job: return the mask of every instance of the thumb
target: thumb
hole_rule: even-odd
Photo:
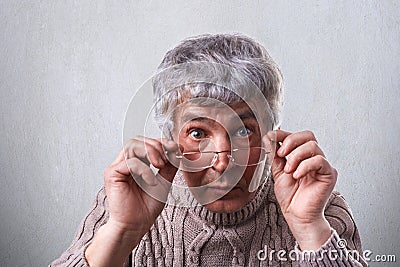
[[[178,169],[178,168],[174,166],[174,165],[169,162],[167,162],[165,166],[166,167],[164,167],[158,171],[158,174],[163,178],[166,180],[171,183],[173,180],[175,176]]]
[[[274,179],[283,173],[286,162],[286,158],[278,156],[277,152],[280,147],[280,146],[279,142],[276,142],[275,136],[273,132],[269,132],[268,134],[264,136],[263,141],[265,146],[268,147],[268,146],[273,147],[271,157],[274,157],[273,158],[269,160],[272,161],[271,168],[272,175]],[[273,145],[270,144],[273,143]]]

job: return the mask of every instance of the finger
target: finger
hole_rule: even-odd
[[[162,142],[164,149],[168,152],[183,151],[183,148],[180,146],[175,141],[171,140],[166,140]]]
[[[126,160],[123,160],[119,162],[106,168],[104,171],[104,175],[105,183],[109,181],[106,181],[110,178],[116,179],[117,181],[121,181],[125,182],[129,180],[131,175],[128,167],[125,161]]]
[[[288,136],[293,133],[280,130],[279,128],[278,130],[270,131],[267,134],[271,141],[277,142],[281,142]]]
[[[148,165],[143,162],[137,158],[126,159],[126,164],[129,170],[131,175],[134,177],[136,182],[144,181],[148,186],[153,186],[157,185],[157,181],[155,176],[153,172]],[[137,179],[139,178],[140,180]]]
[[[162,149],[158,148],[147,142],[144,139],[140,140],[135,138],[128,141],[124,148],[125,152],[125,156],[127,159],[134,158],[138,158],[148,165],[151,164],[157,168],[161,168],[165,166],[165,155]]]
[[[280,148],[279,143],[276,143],[276,149],[273,151],[271,169],[273,178],[274,180],[276,176],[277,178],[282,172],[283,174],[283,170],[286,163],[286,159],[277,155],[277,150]],[[263,141],[266,146],[268,146],[271,141],[271,138],[268,133],[267,135],[269,136],[264,136]]]
[[[178,169],[176,166],[170,163],[167,163],[165,167],[159,170],[158,175],[159,175],[166,180],[170,182],[172,182],[173,178],[174,178],[176,173]]]
[[[171,163],[173,166],[178,167],[179,165],[179,160],[178,160],[173,156],[176,155],[172,152],[182,151],[183,150],[177,143],[172,140],[166,139],[167,138],[158,139],[154,139],[150,138],[142,137],[146,142],[151,144],[155,147],[161,151],[163,158],[164,159],[166,164]]]
[[[145,146],[150,144],[160,152],[160,154],[165,162],[167,162],[169,158],[165,155],[169,153],[167,152],[172,152],[180,150],[179,149],[179,147],[177,143],[172,140],[170,140],[166,138],[160,138],[156,139],[152,138],[148,138],[143,136],[137,136],[136,135],[135,140],[143,141],[145,145]]]
[[[147,165],[140,160],[136,158],[132,158],[123,161],[115,165],[116,166],[108,167],[105,171],[105,179],[107,183],[112,182],[126,182],[131,180],[132,179],[132,175],[136,176],[140,176],[144,173],[146,177],[148,177],[148,174],[146,174],[147,170],[150,170],[154,177],[154,175],[151,170]]]
[[[297,147],[309,141],[316,141],[316,139],[314,135],[311,131],[304,131],[291,134],[287,135],[287,132],[279,131],[277,131],[277,138],[278,142],[282,142],[282,144],[280,148],[277,152],[279,156],[284,157],[286,156]]]
[[[324,157],[324,153],[323,152],[318,145],[316,141],[312,140],[305,143],[299,146],[292,151],[287,156],[287,161],[284,168],[285,173],[291,173],[296,170],[296,169],[303,160],[313,157],[317,155],[320,155]]]
[[[146,150],[150,146],[158,151],[160,155],[164,162],[167,162],[168,160],[165,154],[165,149],[164,147],[161,139],[156,139],[144,137],[143,136],[141,140],[144,142]]]
[[[136,158],[127,160],[127,164],[131,174],[134,178],[135,182],[150,196],[155,199],[165,203],[168,194],[171,186],[172,185],[172,181],[175,176],[177,169],[170,165],[162,169],[156,174],[144,163]]]
[[[176,155],[172,152],[176,152],[180,150],[178,144],[171,140],[165,139],[157,139],[145,138],[146,144],[149,143],[151,144],[159,150],[163,157],[165,164],[164,166],[172,165],[169,167],[179,167],[179,160],[175,159],[177,158],[172,155]],[[166,168],[159,168],[162,174],[164,172],[168,172],[168,170],[163,170]]]
[[[317,155],[317,156],[312,157],[302,161],[299,165],[296,170],[293,174],[293,178],[298,179],[305,176],[310,173],[312,172],[316,172],[317,174],[324,175],[335,174],[335,169],[331,167],[331,166],[327,160],[321,155]]]
[[[135,139],[143,142],[145,146],[146,149],[148,145],[150,145],[157,149],[160,153],[161,157],[163,158],[166,163],[167,159],[164,152],[164,148],[162,142],[164,141],[161,139],[157,139],[149,138],[142,136],[136,136]]]
[[[113,183],[124,182],[131,182],[133,176],[135,181],[141,188],[147,188],[147,192],[154,194],[159,195],[163,192],[168,192],[172,181],[175,176],[177,169],[169,163],[155,175],[148,165],[143,162],[137,158],[132,158],[123,161],[113,166],[106,169],[104,176],[106,187]]]
[[[153,145],[153,146],[158,148],[159,150],[163,152],[162,154],[164,155],[166,160],[167,160],[167,157],[165,156],[165,152],[179,151],[179,147],[177,143],[172,140],[170,140],[166,138],[161,138],[157,139],[149,138],[141,136],[138,136],[138,140],[142,140],[149,144]]]

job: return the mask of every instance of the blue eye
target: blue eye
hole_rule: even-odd
[[[193,139],[200,139],[205,137],[205,134],[203,130],[199,129],[194,129],[190,131],[189,134]]]
[[[242,127],[238,129],[235,135],[241,137],[245,137],[249,135],[252,131],[248,128],[246,127]]]

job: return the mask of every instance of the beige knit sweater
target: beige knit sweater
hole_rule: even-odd
[[[325,215],[332,228],[332,234],[330,238],[319,250],[308,253],[300,251],[292,234],[285,220],[275,197],[273,187],[273,181],[270,177],[263,184],[252,201],[247,204],[239,211],[229,214],[214,213],[199,205],[189,208],[166,205],[149,232],[144,236],[127,261],[125,266],[167,266],[368,266],[363,259],[360,238],[350,210],[343,197],[337,192],[332,193],[325,210]],[[49,266],[88,266],[84,256],[84,251],[93,238],[99,227],[107,222],[108,214],[107,199],[103,187],[98,193],[92,208],[84,219],[70,247],[55,261]],[[355,252],[361,256],[357,258]]]

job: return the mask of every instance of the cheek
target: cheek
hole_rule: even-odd
[[[241,180],[244,180],[245,181],[247,185],[249,185],[253,177],[253,175],[255,171],[257,166],[249,166],[251,167],[247,167],[244,172]]]

